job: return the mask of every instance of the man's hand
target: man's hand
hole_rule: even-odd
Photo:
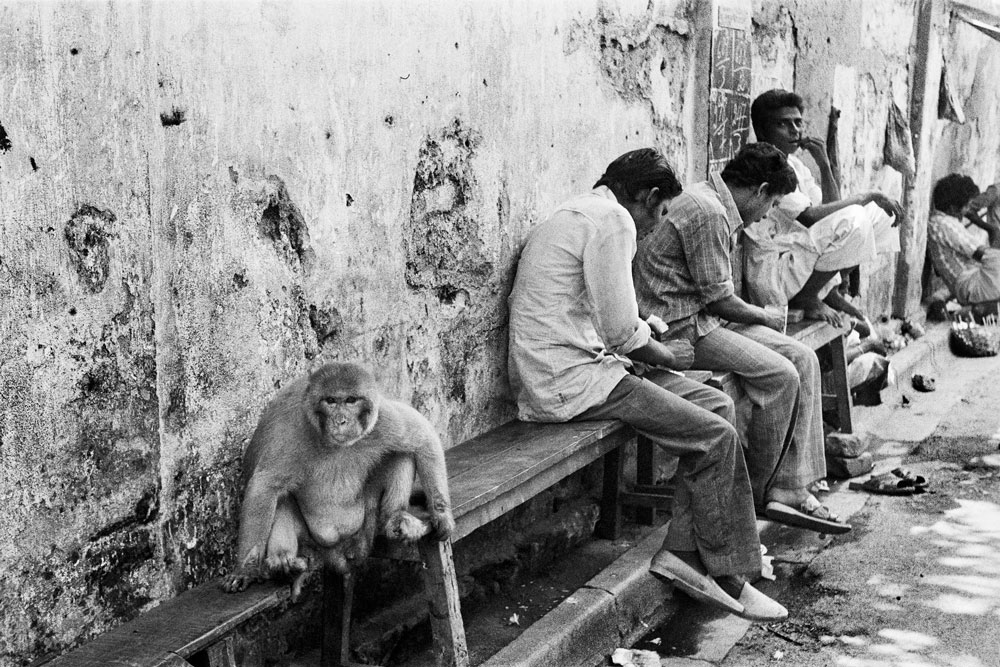
[[[693,363],[694,359],[694,349],[691,343],[685,339],[676,339],[663,342],[664,347],[666,348],[673,360],[663,364],[667,367],[673,370],[681,371],[689,369]]]
[[[786,325],[786,314],[768,307],[764,309],[764,319],[762,325],[784,334]]]
[[[815,137],[804,137],[799,142],[799,146],[808,152],[819,166],[829,166],[830,162],[825,142]]]
[[[894,217],[892,227],[898,226],[902,219],[903,213],[901,206],[897,201],[888,197],[877,191],[871,191],[862,196],[862,205],[874,202],[878,206],[889,215]]]

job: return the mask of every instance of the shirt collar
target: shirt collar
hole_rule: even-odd
[[[602,185],[597,187],[592,190],[592,194],[608,199],[616,203],[618,203],[617,199],[613,192],[607,185]]]
[[[711,173],[709,182],[718,195],[727,212],[727,221],[729,228],[730,234],[736,233],[744,224],[734,199],[727,185],[719,173]]]

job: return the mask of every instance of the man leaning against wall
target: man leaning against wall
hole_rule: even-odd
[[[668,534],[649,567],[652,574],[669,580],[695,598],[751,620],[772,621],[788,616],[784,607],[755,589],[748,580],[759,577],[761,561],[753,504],[742,448],[733,425],[734,405],[726,395],[671,371],[689,367],[693,357],[689,342],[660,343],[652,338],[649,325],[640,318],[630,271],[637,241],[663,219],[669,201],[682,189],[666,159],[652,148],[628,152],[613,161],[591,191],[571,198],[531,230],[521,255],[510,300],[509,370],[520,419],[547,422],[598,419],[620,419],[679,459],[676,494]],[[637,361],[652,368],[643,377],[635,375],[633,363]]]
[[[785,318],[783,309],[764,308],[747,303],[736,292],[732,267],[733,248],[740,233],[758,222],[776,202],[796,188],[796,177],[782,152],[768,143],[746,145],[722,170],[707,181],[689,186],[672,202],[666,218],[639,242],[633,270],[639,308],[668,322],[667,339],[690,341],[695,349],[692,368],[735,373],[751,405],[746,458],[757,511],[778,522],[830,534],[844,533],[851,529],[810,493],[808,485],[826,476],[819,363],[812,349],[784,334]]]

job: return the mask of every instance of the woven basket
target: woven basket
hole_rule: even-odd
[[[1000,328],[993,326],[982,326],[967,322],[957,322],[952,325],[949,341],[952,352],[958,356],[973,357],[996,356],[1000,350]]]

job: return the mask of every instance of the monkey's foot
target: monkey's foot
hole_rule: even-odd
[[[449,508],[444,511],[434,513],[431,517],[430,521],[435,537],[440,540],[444,541],[450,538],[455,528],[455,521]]]
[[[308,566],[308,562],[303,558],[286,553],[273,556],[268,556],[266,560],[266,565],[269,572],[272,576],[276,574],[287,575],[296,575],[305,571]]]
[[[428,534],[431,530],[430,525],[426,522],[419,519],[407,512],[402,511],[393,515],[386,523],[386,533],[389,538],[398,540],[411,541],[415,541]]]
[[[252,573],[242,570],[233,573],[224,578],[221,585],[224,590],[229,593],[236,593],[244,590],[257,578]]]

